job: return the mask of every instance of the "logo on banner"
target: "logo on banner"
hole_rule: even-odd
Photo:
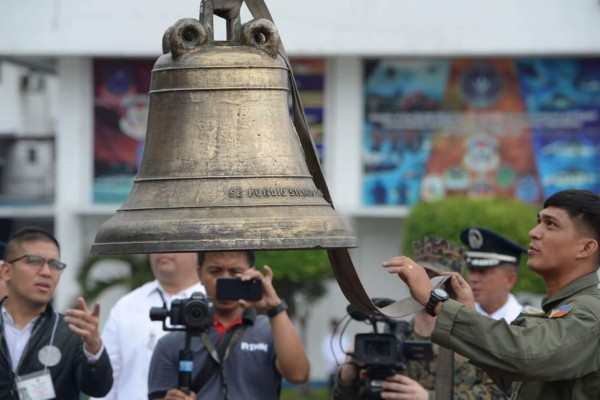
[[[503,86],[503,81],[501,73],[492,65],[487,63],[479,63],[471,66],[464,73],[460,81],[460,87],[466,100],[473,105],[480,108],[486,107],[494,103],[501,93]]]

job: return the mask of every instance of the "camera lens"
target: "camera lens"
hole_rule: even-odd
[[[204,314],[204,310],[200,307],[196,306],[190,310],[190,316],[194,319],[198,319],[203,318]]]
[[[391,343],[388,341],[366,341],[365,344],[365,354],[371,357],[389,357],[391,353]]]

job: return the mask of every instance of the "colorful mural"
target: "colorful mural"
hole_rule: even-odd
[[[598,176],[598,136],[600,92],[600,59],[436,59],[416,61],[396,60],[373,60],[365,62],[365,120],[363,140],[363,204],[370,206],[410,205],[420,200],[434,200],[454,193],[473,197],[506,196],[532,203],[564,188],[581,188],[600,192],[600,180]]]

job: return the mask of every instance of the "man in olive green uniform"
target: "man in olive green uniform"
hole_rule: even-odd
[[[403,256],[396,257],[383,263],[390,273],[397,274],[409,287],[413,298],[438,316],[431,340],[465,356],[485,369],[501,387],[510,393],[512,399],[533,400],[600,399],[600,294],[598,274],[598,244],[600,236],[600,196],[585,190],[565,190],[550,196],[538,214],[538,224],[529,232],[530,240],[527,266],[544,279],[548,296],[542,302],[543,313],[522,313],[511,325],[502,320],[493,320],[474,311],[474,301],[468,285],[458,274],[452,277],[451,285],[458,301],[450,300],[440,290],[433,291],[425,270],[410,258]]]
[[[403,396],[398,398],[414,400],[424,400],[435,399],[435,382],[438,372],[438,366],[439,345],[433,344],[434,358],[430,361],[407,361],[405,370],[388,378],[382,385],[382,397],[391,396]],[[420,264],[426,268],[430,278],[449,272],[459,273],[466,264],[466,256],[464,250],[459,246],[447,240],[427,237],[412,244],[414,257]],[[455,355],[454,361],[453,400],[505,400],[506,396],[484,371],[470,363],[466,358],[459,355]],[[334,393],[334,399],[363,399],[364,384],[358,378],[358,368],[350,362],[342,366],[335,380]],[[429,340],[435,324],[435,317],[429,316],[424,309],[416,313],[412,321],[412,331],[407,335],[406,340]]]

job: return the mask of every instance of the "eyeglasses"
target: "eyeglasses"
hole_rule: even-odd
[[[61,271],[65,269],[67,265],[60,261],[53,259],[46,259],[40,256],[34,255],[26,254],[22,256],[5,262],[9,263],[13,263],[25,259],[27,264],[33,266],[41,268],[45,264],[47,263],[52,271]]]

